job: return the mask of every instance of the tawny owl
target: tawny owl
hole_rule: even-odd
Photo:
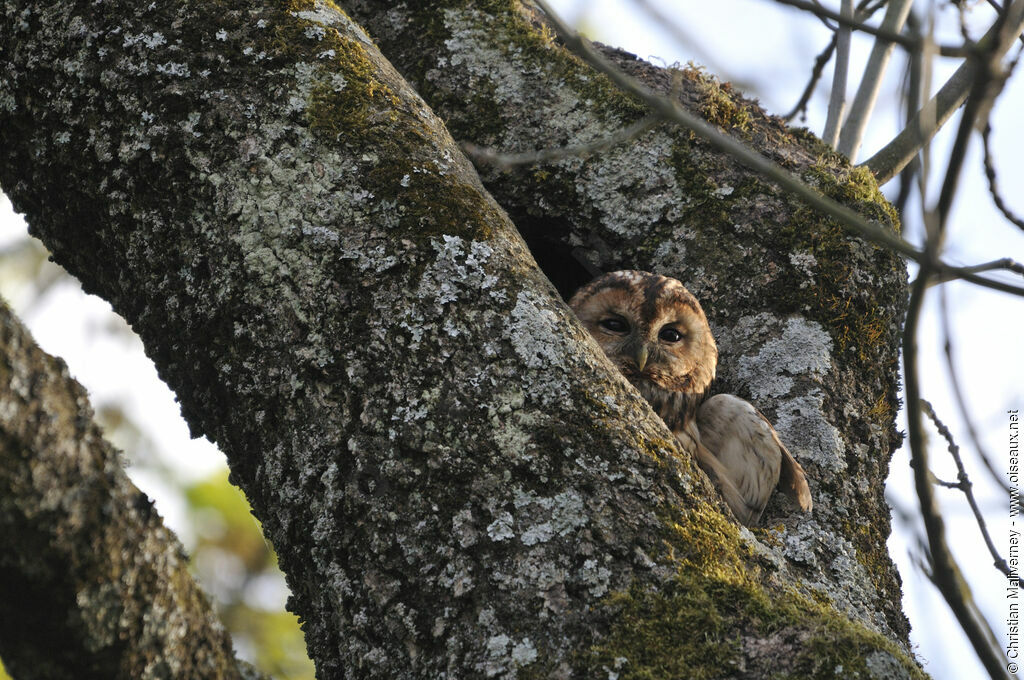
[[[747,526],[757,523],[774,488],[780,485],[806,512],[813,506],[804,471],[784,446],[769,421],[749,403],[737,397],[723,394],[702,400],[715,375],[718,354],[715,342],[700,303],[677,279],[639,271],[617,271],[602,276],[577,291],[568,304],[614,364],[641,393],[686,449],[695,452],[698,464],[707,473],[737,518]]]

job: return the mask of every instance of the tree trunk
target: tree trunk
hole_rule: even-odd
[[[534,17],[512,2],[380,5],[356,1],[351,8],[434,109],[430,110],[360,28],[329,2],[47,3],[1,0],[0,184],[58,260],[134,325],[194,432],[216,440],[279,554],[320,677],[770,677],[862,672],[869,676],[918,677],[899,603],[898,578],[884,548],[890,525],[882,491],[895,436],[897,338],[905,293],[905,271],[896,256],[856,239],[680,130],[659,127],[605,154],[485,176],[489,194],[434,112],[461,138],[507,148],[570,144],[601,137],[643,116],[643,109],[556,45]],[[704,302],[721,347],[721,386],[750,398],[770,416],[811,477],[816,510],[809,519],[781,500],[769,505],[767,531],[738,528],[690,457],[591,343],[533,258],[507,210],[565,295],[589,268],[649,268],[682,279]],[[619,62],[835,196],[876,218],[896,222],[870,177],[700,73],[662,71],[618,54]]]

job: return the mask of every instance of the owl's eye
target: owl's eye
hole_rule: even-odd
[[[671,327],[664,327],[659,332],[658,336],[660,340],[670,343],[675,343],[681,340],[685,336],[676,329]]]
[[[621,319],[612,317],[612,318],[603,319],[598,324],[602,329],[615,334],[623,334],[628,333],[629,329],[628,323]]]

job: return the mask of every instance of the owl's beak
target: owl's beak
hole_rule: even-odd
[[[638,371],[643,371],[644,368],[648,360],[648,350],[645,345],[641,345],[636,349],[633,357],[635,361]]]

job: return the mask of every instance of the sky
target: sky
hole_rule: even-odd
[[[782,114],[791,109],[805,86],[815,55],[829,42],[829,32],[816,18],[765,0],[720,0],[716,3],[648,0],[676,19],[677,29],[651,17],[630,0],[552,0],[556,10],[601,42],[617,45],[657,64],[696,62],[759,100],[768,113]],[[89,389],[94,408],[118,402],[157,444],[155,454],[184,479],[200,479],[224,464],[222,454],[204,439],[191,440],[172,393],[160,382],[138,339],[125,332],[123,321],[113,321],[108,303],[83,293],[70,279],[59,283],[28,310],[29,290],[16,288],[0,270],[0,294],[10,301],[46,352],[65,358],[73,375]],[[1024,300],[965,284],[946,284],[953,357],[971,414],[996,471],[1003,475],[1008,464],[1008,410],[1023,408]],[[913,627],[912,644],[935,679],[984,677],[984,672],[937,591],[923,576],[912,555],[921,555],[916,537],[921,535],[907,450],[896,452],[886,494],[896,509],[890,549],[904,579],[904,606]],[[937,290],[933,288],[926,302],[919,339],[923,393],[956,436],[995,544],[1006,556],[1010,530],[1008,498],[982,470],[957,409],[947,372]],[[979,139],[975,136],[968,155],[945,246],[948,261],[972,264],[1009,256],[1024,262],[1024,232],[1005,221],[992,204],[982,171]],[[1006,644],[1007,580],[995,569],[960,491],[938,490],[947,524],[947,536],[980,605],[1001,643]],[[1024,85],[1016,75],[1009,80],[993,114],[993,144],[1001,185],[1011,206],[1024,213],[1024,164],[1014,163],[1024,145],[1024,129],[1017,123],[1024,106]],[[897,51],[865,141],[864,159],[898,131],[899,113],[893,103],[903,63]],[[189,544],[184,502],[161,476],[137,467],[129,469],[135,483],[153,498],[168,524]],[[934,142],[927,203],[934,203],[956,120]],[[25,226],[0,194],[0,250],[25,237]],[[820,134],[824,125],[831,65],[801,124]],[[933,469],[939,477],[951,480],[957,476],[940,437],[929,435]],[[944,43],[959,41],[958,17],[948,9],[939,11],[937,34]],[[856,84],[872,42],[865,37],[854,38],[850,81]],[[958,63],[945,59],[936,64],[933,82],[938,87]],[[967,23],[978,36],[990,15],[979,7]],[[909,240],[920,243],[920,222],[908,221],[903,230]],[[894,194],[895,181],[885,192]]]

